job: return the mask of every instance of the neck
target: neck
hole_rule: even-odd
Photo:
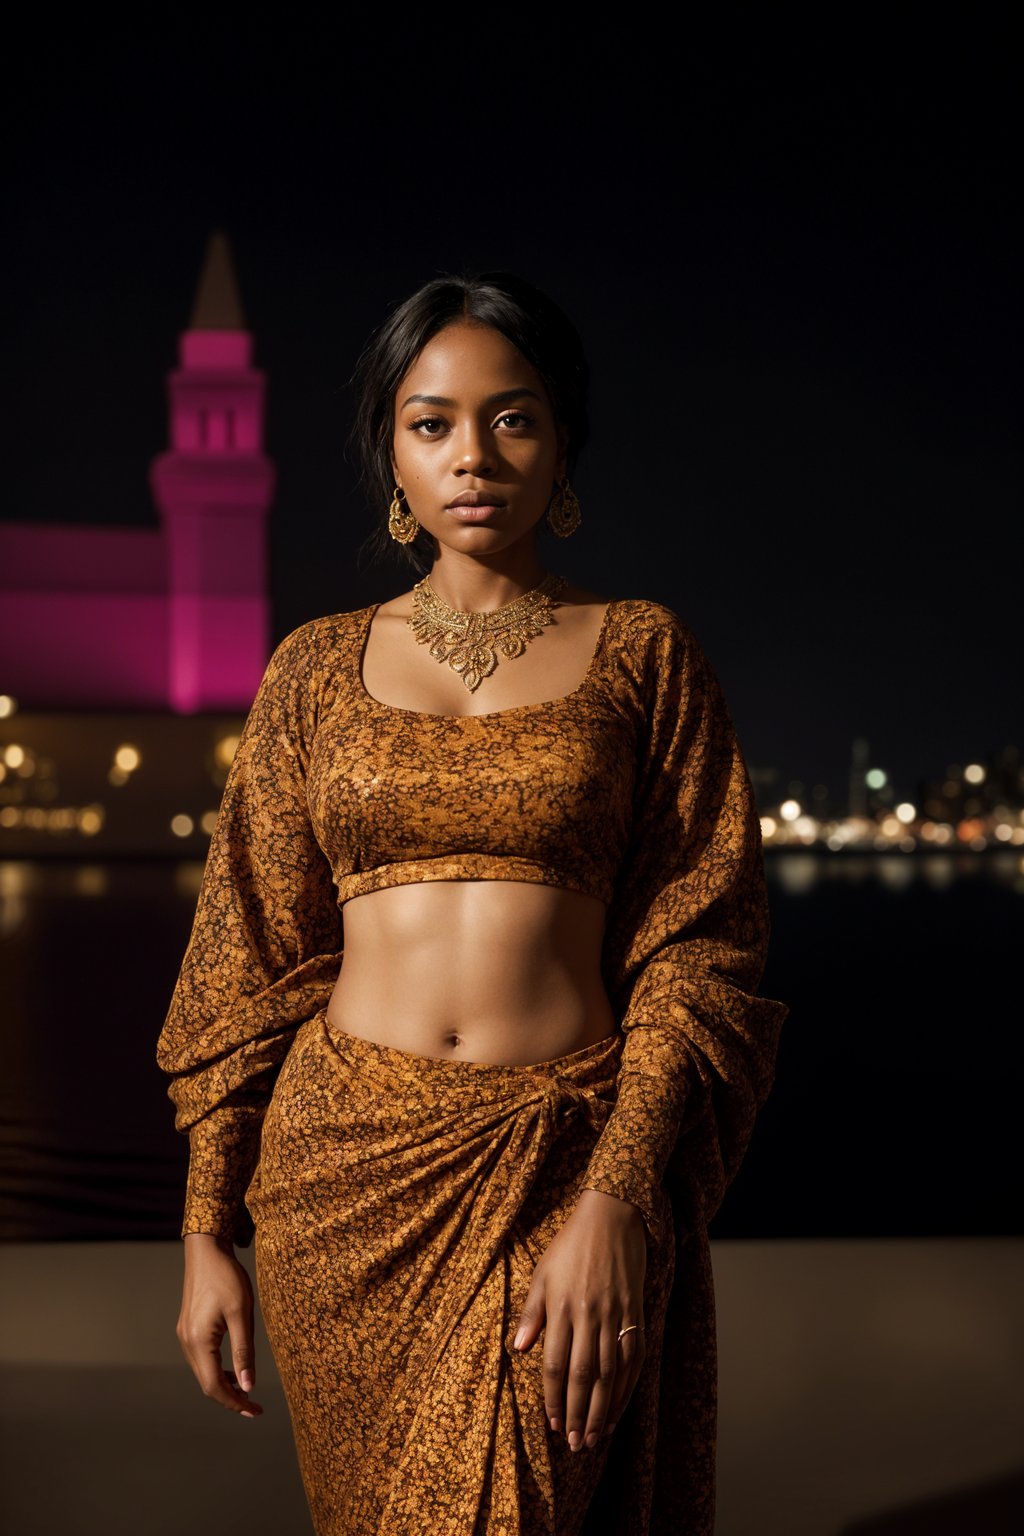
[[[488,612],[499,608],[538,586],[548,571],[531,548],[511,559],[507,550],[493,564],[486,560],[446,550],[440,552],[428,575],[429,584],[440,599],[452,608],[462,612]]]

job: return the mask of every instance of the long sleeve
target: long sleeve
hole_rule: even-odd
[[[246,1246],[253,1234],[243,1197],[258,1157],[261,1124],[276,1076],[299,1025],[328,1002],[343,959],[342,919],[329,863],[315,837],[307,803],[306,778],[317,718],[314,637],[306,624],[285,637],[271,656],[232,759],[206,862],[192,930],[157,1047],[157,1064],[173,1078],[167,1090],[176,1107],[175,1128],[189,1134],[190,1158],[182,1232],[216,1232]]]
[[[630,840],[608,915],[604,954],[605,979],[625,1036],[615,1105],[581,1182],[636,1203],[652,1236],[659,1235],[657,1189],[666,1178],[682,1186],[687,1230],[710,1221],[745,1153],[757,1114],[771,1087],[780,1029],[789,1009],[782,1003],[755,996],[763,972],[770,929],[759,821],[748,774],[719,683],[693,634],[670,610],[664,609],[648,638],[638,687],[644,710]]]

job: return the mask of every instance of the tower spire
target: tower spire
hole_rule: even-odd
[[[188,327],[190,331],[215,330],[245,330],[246,326],[229,242],[224,230],[213,230],[208,239],[194,304]]]
[[[269,625],[266,574],[266,519],[275,482],[274,467],[263,450],[264,374],[252,365],[253,339],[245,325],[227,239],[221,230],[210,236],[189,327],[179,336],[179,366],[169,376],[170,446],[151,466],[151,483],[165,533],[169,584],[170,698],[179,711],[220,707],[233,698],[252,697],[268,653]]]

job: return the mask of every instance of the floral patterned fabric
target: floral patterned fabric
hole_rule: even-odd
[[[255,1224],[257,1282],[263,1314],[289,1405],[302,1474],[317,1532],[418,1536],[434,1533],[574,1534],[580,1530],[610,1454],[611,1440],[578,1454],[548,1428],[543,1399],[543,1348],[517,1353],[511,1344],[536,1264],[574,1208],[586,1162],[614,1104],[622,1036],[617,1032],[577,1052],[532,1066],[509,1066],[418,1056],[333,1029],[323,1009],[300,1029],[282,1069],[263,1125],[262,1154],[246,1199]],[[642,1449],[657,1433],[660,1350],[674,1268],[670,1207],[664,1190],[658,1203],[666,1242],[650,1247],[644,1292],[645,1370],[616,1434],[638,1447],[629,1499],[631,1520],[644,1515],[653,1497],[652,1462]],[[646,1530],[642,1519],[622,1529]]]
[[[361,658],[375,607],[311,620],[286,637],[272,654],[226,779],[188,946],[158,1045],[178,1125],[191,1138],[183,1230],[215,1232],[248,1243],[255,1225],[261,1297],[270,1301],[317,1532],[364,1536],[419,1529],[392,1510],[339,1515],[340,1484],[351,1478],[351,1454],[392,1466],[395,1434],[426,1482],[417,1497],[434,1497],[433,1463],[402,1440],[402,1412],[357,1446],[344,1383],[315,1411],[300,1385],[316,1347],[300,1321],[299,1293],[317,1293],[324,1306],[344,1309],[340,1238],[358,1190],[322,1176],[324,1145],[337,1146],[319,1087],[308,1096],[295,1084],[316,1037],[333,1070],[352,1042],[324,1042],[325,1010],[343,960],[343,902],[364,892],[423,879],[527,879],[591,894],[607,904],[601,968],[618,1024],[615,1075],[607,1112],[588,1118],[587,1158],[567,1187],[560,1139],[555,1155],[537,1157],[528,1179],[500,1157],[469,1197],[457,1171],[488,1101],[481,1064],[444,1060],[464,1076],[436,1076],[430,1058],[375,1047],[358,1059],[371,1090],[401,1058],[449,1153],[435,1164],[439,1208],[464,1199],[505,1214],[489,1228],[489,1299],[438,1345],[435,1302],[461,1294],[468,1307],[482,1251],[461,1247],[453,1270],[384,1206],[361,1259],[366,1348],[388,1291],[375,1251],[390,1253],[423,1287],[423,1312],[382,1346],[388,1359],[438,1346],[471,1398],[480,1384],[471,1375],[485,1354],[493,1367],[503,1327],[515,1316],[509,1287],[498,1311],[494,1275],[522,1279],[522,1254],[532,1252],[516,1212],[547,1192],[560,1222],[581,1188],[599,1189],[633,1201],[643,1213],[652,1257],[644,1316],[650,1332],[640,1385],[607,1454],[607,1466],[583,1535],[599,1517],[616,1536],[711,1531],[715,1424],[714,1310],[706,1229],[744,1155],[756,1116],[771,1086],[784,1005],[758,996],[770,928],[755,798],[717,678],[690,629],[664,605],[624,598],[608,607],[585,681],[566,697],[476,716],[423,715],[372,700],[361,683]],[[455,1536],[576,1532],[593,1485],[565,1481],[553,1442],[545,1463],[521,1439],[527,1372],[512,1368],[512,1397],[494,1396],[493,1435],[474,1419],[472,1447],[443,1480],[459,1514],[437,1526]],[[373,1144],[374,1182],[402,1189],[401,1147],[379,1132],[372,1091],[363,1099],[331,1090],[337,1122]],[[501,1111],[524,1123],[518,1090],[533,1068],[487,1068],[518,1084]],[[465,1468],[484,1466],[474,1526]],[[671,1273],[664,1319],[645,1313]],[[460,1083],[456,1116],[433,1086]],[[416,1434],[447,1433],[426,1408]],[[539,1065],[559,1077],[578,1055]]]

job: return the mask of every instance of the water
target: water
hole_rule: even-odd
[[[1020,966],[1024,870],[1019,854],[852,856],[800,852],[768,855],[774,937],[762,991],[789,1003],[774,1089],[757,1124],[746,1161],[711,1229],[716,1237],[990,1235],[1020,1231],[1019,1124],[1022,1081]],[[91,864],[14,862],[0,865],[0,982],[5,1002],[0,1043],[1,1233],[14,1239],[172,1238],[178,1233],[187,1152],[153,1054],[190,929],[201,865],[128,860]]]

